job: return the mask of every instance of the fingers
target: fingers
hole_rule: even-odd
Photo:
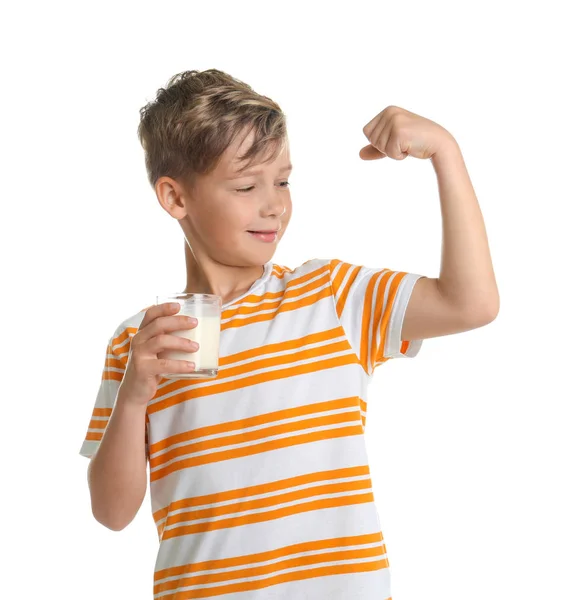
[[[179,330],[187,330],[195,328],[198,323],[197,319],[188,315],[183,315],[169,314],[176,312],[176,308],[172,307],[171,309],[160,311],[154,311],[154,318],[149,318],[145,324],[140,326],[137,332],[132,338],[131,347],[138,351],[141,345],[146,346],[147,342],[160,335]],[[157,305],[148,309],[147,314],[152,308],[156,309],[165,305]],[[148,352],[145,348],[142,352]],[[152,357],[156,354],[151,353]]]
[[[179,303],[173,302],[166,303],[153,305],[147,309],[139,327],[139,330],[147,325],[153,321],[160,316],[165,316],[175,314],[180,308]]]

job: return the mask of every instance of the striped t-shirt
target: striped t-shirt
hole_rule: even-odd
[[[218,377],[193,380],[162,379],[155,395],[147,407],[145,432],[150,471],[151,508],[160,540],[154,575],[154,599],[173,600],[219,597],[234,600],[388,600],[391,596],[389,563],[373,494],[364,435],[367,389],[375,368],[396,357],[415,357],[423,341],[401,341],[402,323],[414,284],[421,275],[350,264],[337,259],[311,259],[295,269],[268,262],[261,277],[243,295],[222,306]],[[79,454],[91,458],[103,436],[127,363],[130,345],[147,308],[121,323],[109,339],[102,377],[88,431]]]

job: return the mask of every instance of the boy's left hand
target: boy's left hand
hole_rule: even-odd
[[[396,106],[388,106],[363,127],[363,132],[371,143],[361,149],[359,155],[361,159],[366,160],[380,159],[387,156],[397,160],[402,160],[410,155],[422,159],[432,158],[439,150],[454,140],[453,136],[444,128],[435,122]]]

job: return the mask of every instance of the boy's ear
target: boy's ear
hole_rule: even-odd
[[[183,218],[186,211],[186,195],[180,183],[169,177],[160,177],[155,184],[155,192],[159,202],[163,209],[176,219]]]

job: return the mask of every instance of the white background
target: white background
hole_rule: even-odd
[[[280,3],[215,1],[211,3],[22,3],[2,10],[2,186],[1,219],[3,344],[2,501],[3,598],[152,599],[152,579],[158,544],[148,493],[136,519],[121,533],[106,529],[92,518],[86,475],[88,460],[77,454],[87,429],[103,367],[107,340],[122,320],[154,302],[156,295],[184,289],[185,275],[182,232],[177,222],[162,210],[147,180],[136,131],[140,109],[175,72],[216,67],[250,84],[257,91],[276,100],[287,115],[293,173],[291,179],[293,219],[273,259],[292,268],[314,257],[336,257],[349,262],[437,276],[440,268],[441,224],[437,180],[429,159],[362,161],[357,154],[367,141],[361,128],[389,104],[399,106],[438,122],[454,135],[462,150],[484,216],[501,297],[501,313],[491,325],[465,333],[426,340],[417,358],[396,360],[379,369],[370,387],[367,438],[375,495],[389,556],[394,600],[561,600],[563,555],[561,403],[561,249],[562,156],[561,31],[551,2],[413,2]]]

